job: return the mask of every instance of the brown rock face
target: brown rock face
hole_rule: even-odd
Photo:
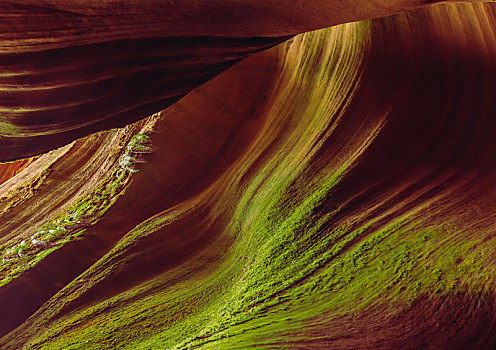
[[[243,60],[196,89],[161,113],[162,117],[150,137],[153,148],[111,209],[79,239],[70,241],[0,289],[0,349],[137,348],[213,348],[380,349],[457,348],[495,348],[495,260],[496,164],[494,100],[496,93],[496,6],[466,4],[458,6],[438,6],[362,23],[354,23],[305,34]],[[251,6],[265,9],[256,20],[247,10],[245,21],[236,13],[236,1],[224,2],[231,13],[206,18],[216,0],[204,4],[206,12],[186,0],[179,5],[167,1],[170,22],[159,20],[165,14],[153,0],[138,6],[133,2],[70,3],[43,2],[43,7],[5,5],[4,35],[0,79],[4,78],[0,119],[2,156],[10,158],[55,147],[88,132],[135,120],[180,98],[195,86],[251,53],[273,45],[292,33],[326,21],[323,4],[316,17],[305,11],[308,1],[298,8],[280,6],[251,2]],[[113,130],[80,139],[50,162],[48,174],[32,198],[14,192],[11,197],[24,199],[0,216],[0,244],[10,247],[31,234],[54,213],[64,208],[111,170],[131,133]],[[343,13],[334,5],[339,18],[361,18],[358,12]],[[387,6],[377,2],[361,4],[366,11]],[[172,6],[188,6],[191,11],[173,12]],[[25,29],[14,24],[23,17]],[[221,24],[230,30],[220,36]],[[196,13],[197,27],[189,16]]]
[[[125,125],[159,111],[177,101],[195,87],[202,84],[236,62],[254,52],[265,49],[297,33],[346,22],[387,15],[423,5],[426,2],[401,0],[368,1],[364,3],[308,0],[295,3],[291,1],[157,1],[72,1],[50,0],[45,1],[18,0],[0,2],[0,161],[14,160],[42,153],[94,132]]]
[[[79,46],[73,46],[42,51],[3,54],[1,58],[2,68],[6,73],[0,76],[3,92],[0,97],[2,107],[0,160],[9,160],[44,152],[91,133],[105,129],[120,127],[154,113],[175,102],[196,86],[205,82],[248,54],[268,47],[282,40],[257,38],[249,39],[192,37],[185,40],[178,38],[164,38],[120,40]]]
[[[34,160],[34,158],[27,158],[29,159],[25,159],[9,163],[0,164],[0,184],[1,184],[8,180],[24,169],[31,164]]]

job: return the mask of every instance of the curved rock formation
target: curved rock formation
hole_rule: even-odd
[[[45,152],[97,131],[123,126],[159,111],[177,101],[187,93],[251,53],[267,48],[297,33],[355,20],[387,15],[423,5],[425,2],[402,0],[372,1],[356,4],[352,1],[334,2],[308,0],[297,3],[276,1],[146,1],[80,1],[52,0],[48,1],[10,0],[0,2],[0,162],[27,157]]]
[[[496,6],[492,4],[437,5],[385,18],[347,24],[300,35],[241,61],[164,110],[149,135],[151,144],[142,146],[137,170],[119,189],[111,207],[74,238],[0,287],[0,325],[2,349],[98,349],[287,348],[304,349],[495,348],[494,197],[496,123],[493,102],[496,91]],[[94,135],[38,158],[50,170],[26,201],[11,200],[11,207],[0,216],[1,247],[26,239],[46,220],[65,210],[86,193],[100,194],[99,183],[128,156],[125,145],[145,123]],[[0,197],[7,192],[12,199],[40,166],[23,170],[0,187]],[[112,9],[112,2],[102,2],[101,8]],[[271,32],[279,37],[294,32]],[[47,127],[46,141],[53,136]]]

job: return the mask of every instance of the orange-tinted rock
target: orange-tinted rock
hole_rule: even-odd
[[[24,169],[32,163],[36,158],[26,158],[28,159],[24,159],[13,162],[7,163],[0,163],[0,184],[8,180]]]
[[[426,4],[419,0],[348,1],[343,2],[312,0],[299,1],[241,1],[237,0],[171,1],[79,1],[49,0],[41,2],[32,0],[18,0],[0,3],[0,161],[14,160],[42,153],[94,132],[125,125],[148,116],[163,109],[236,62],[252,53],[276,44],[293,34],[346,22],[388,15]]]

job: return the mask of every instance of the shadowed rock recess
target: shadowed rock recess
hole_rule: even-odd
[[[496,113],[496,3],[441,3],[401,0],[345,1],[137,0],[12,0],[0,2],[0,162],[0,310],[0,349],[366,349],[494,349],[496,345]]]

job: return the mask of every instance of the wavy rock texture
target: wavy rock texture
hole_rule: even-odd
[[[275,1],[204,0],[170,1],[123,1],[11,0],[0,2],[0,145],[0,161],[8,161],[40,154],[97,131],[123,126],[157,112],[172,104],[189,92],[251,53],[265,49],[297,33],[355,20],[390,14],[425,4],[416,0],[398,0],[370,1],[358,4],[353,1],[337,2],[306,0],[298,3]]]
[[[108,211],[85,231],[0,287],[0,349],[161,349],[242,349],[257,346],[264,348],[328,349],[495,348],[494,208],[496,167],[494,103],[496,92],[496,6],[491,4],[436,5],[381,19],[351,23],[299,35],[277,46],[244,59],[162,111],[150,134],[153,153],[142,155],[139,172],[130,176]],[[61,213],[101,183],[121,158],[123,147],[147,121],[93,135],[42,156],[0,186],[0,211],[0,242],[5,249],[21,239],[28,239],[46,220]],[[31,154],[62,144],[95,129],[81,126],[88,121],[105,129],[110,123],[72,113],[75,129],[66,135],[63,124],[42,118],[37,125],[21,125],[26,134],[1,149],[3,159]],[[248,52],[274,45],[281,38],[258,41]],[[30,132],[42,132],[40,142],[30,146]],[[148,39],[153,45],[142,49],[148,56],[159,39]],[[65,8],[64,17],[80,13],[74,8]],[[133,112],[119,122],[142,118]],[[6,119],[8,125],[20,115],[18,110]],[[111,1],[91,10],[112,9]],[[296,34],[287,30],[271,33],[278,36]],[[185,83],[191,90],[203,78]],[[82,82],[92,80],[78,71]],[[36,62],[30,52],[26,64]],[[114,107],[99,101],[103,109]],[[218,38],[220,45],[231,42]]]

